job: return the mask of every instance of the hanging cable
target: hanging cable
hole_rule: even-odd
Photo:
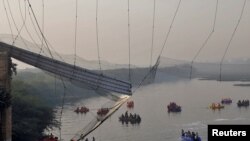
[[[26,24],[26,4],[25,7],[25,20],[24,18],[23,23],[20,30],[19,29],[16,23],[13,15],[12,12],[9,2],[8,0],[7,2],[8,7],[10,14],[10,16],[13,22],[15,28],[18,34],[17,34],[12,43],[12,45],[14,45],[16,40],[17,40],[21,33],[23,28]],[[20,38],[22,42],[28,50],[29,48],[23,38],[22,37]],[[15,36],[13,35],[12,35],[13,37]],[[22,11],[21,12],[22,14]]]
[[[164,43],[161,49],[160,53],[158,57],[160,57],[162,54],[164,49],[169,37],[171,30],[175,20],[177,14],[179,10],[180,5],[182,0],[179,0],[178,5],[174,14],[174,16],[172,20],[168,31],[166,37],[164,41]]]
[[[217,17],[218,5],[218,1],[220,0],[216,0],[215,11],[213,23],[212,28],[206,39],[202,45],[196,53],[194,57],[191,62],[191,63],[190,67],[191,65],[190,74],[190,79],[192,78],[193,68],[193,64],[196,59],[199,55],[200,53],[204,48],[207,44],[209,40],[213,34],[215,30],[215,28]]]
[[[179,10],[179,8],[181,4],[181,0],[179,0],[179,1],[178,5],[174,14],[174,16],[171,23],[169,28],[165,39],[162,47],[160,53],[158,57],[161,56],[166,44],[168,40],[168,38],[170,34],[171,30],[175,20],[175,18]]]
[[[76,64],[76,56],[77,42],[77,31],[78,17],[78,0],[76,0],[75,5],[76,3],[75,7],[76,5],[75,11],[76,9],[75,14],[75,34],[74,37],[75,35],[74,39],[75,37],[74,44],[74,67]]]
[[[32,14],[29,8],[28,10],[29,18],[33,27],[34,30],[40,42],[43,42],[44,41],[42,37],[40,37],[40,34],[36,27],[36,24],[34,20],[33,19],[31,14]],[[40,47],[40,53],[41,51],[43,46]]]
[[[155,25],[155,14],[156,0],[154,0],[153,9],[153,16],[152,31],[152,36],[151,47],[150,62],[150,69],[152,66],[152,62],[153,54],[154,40]]]
[[[40,49],[40,46],[38,45],[29,31],[26,24],[24,24],[24,27],[28,35],[36,47]],[[26,18],[24,17],[26,16],[23,16],[21,8],[20,0],[18,1],[19,3],[19,9],[22,21],[23,22],[24,22]],[[26,0],[24,0],[24,4],[26,8]]]
[[[44,0],[42,0],[42,32],[44,35]],[[44,38],[42,38],[41,44],[41,48],[39,54],[41,53],[44,45]]]
[[[8,22],[11,33],[11,35],[14,42],[14,37],[12,28],[9,16],[6,8],[5,1],[6,0],[3,0],[3,4],[5,11]]]
[[[99,67],[100,71],[102,71],[101,62],[100,56],[99,41],[99,34],[98,31],[99,33],[98,28],[98,10],[99,6],[98,8],[99,4],[99,2],[100,1],[96,0],[96,34],[97,48],[98,57]]]
[[[129,77],[128,75],[129,82],[131,82],[131,44],[130,33],[131,35],[130,26],[130,0],[127,0],[128,12],[128,55],[129,59],[128,62],[129,60],[128,64],[129,62],[128,66],[129,68],[128,73]]]
[[[44,39],[44,43],[45,43],[50,55],[52,58],[53,60],[53,56],[48,44],[46,39],[38,23],[38,21],[36,17],[33,9],[31,4],[29,0],[28,1],[28,3],[32,13],[33,17],[34,17],[35,21],[40,33],[41,34],[43,39]]]
[[[220,77],[219,75],[220,78],[220,82],[222,79],[222,64],[227,53],[233,39],[240,23],[243,15],[246,3],[247,0],[244,0],[244,4],[243,4],[239,18],[237,23],[232,34],[225,50],[222,58],[220,62]]]
[[[15,29],[16,27],[17,32],[19,32],[18,26],[17,25],[14,19],[10,5],[8,0],[7,0],[7,4],[10,14],[10,16],[13,22]]]
[[[22,31],[22,30],[26,24],[26,16],[27,18],[26,14],[27,16],[26,11],[27,11],[26,8],[26,3],[25,5],[25,16],[23,22],[23,23],[20,30],[18,30],[18,33],[14,40],[12,44],[13,46],[15,43],[15,42],[20,35]],[[20,5],[20,0],[19,2],[19,7]],[[25,46],[29,49],[27,45]]]

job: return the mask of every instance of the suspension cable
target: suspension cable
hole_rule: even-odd
[[[26,24],[24,24],[24,27],[28,35],[37,48],[41,49],[40,48],[40,46],[38,45],[29,31]],[[20,0],[18,1],[19,3],[19,9],[22,21],[24,22],[25,20],[25,16],[23,16],[21,9],[21,7]],[[26,0],[24,0],[24,3],[26,7]]]
[[[174,16],[171,22],[171,24],[168,31],[163,45],[161,49],[160,53],[158,57],[160,57],[162,54],[164,49],[169,37],[171,30],[175,20],[177,14],[179,10],[180,5],[182,0],[179,0],[178,5],[174,14]]]
[[[152,62],[153,54],[154,40],[155,26],[155,14],[156,0],[154,0],[153,9],[153,16],[152,31],[152,36],[151,47],[150,62],[150,69],[152,66]]]
[[[14,28],[15,27],[18,34],[14,39],[13,31],[12,34],[11,32],[13,40],[12,45],[14,45],[16,40],[21,32],[22,30],[22,28],[19,30],[17,25],[14,19],[11,8],[8,0],[7,3],[10,14],[10,16],[14,24]],[[28,48],[26,43],[24,41],[22,37],[21,39],[25,46],[26,47]],[[4,2],[4,6],[6,10],[6,14],[7,12],[7,10]],[[8,17],[7,15],[8,20],[10,21]],[[25,21],[24,24],[22,25],[25,25]],[[10,25],[11,27],[11,24]]]
[[[15,43],[15,42],[20,35],[22,31],[22,30],[26,24],[26,16],[27,18],[26,14],[27,16],[26,10],[27,12],[26,7],[26,3],[25,5],[25,16],[20,30],[18,30],[18,33],[14,40],[12,44],[13,46]],[[20,2],[19,0],[19,4],[20,6]],[[28,48],[27,44],[26,47]]]
[[[3,0],[3,4],[5,11],[8,22],[10,28],[11,34],[13,40],[14,42],[14,37],[12,28],[9,16],[6,8],[5,1],[6,0]]]
[[[225,50],[222,58],[220,62],[220,77],[219,75],[220,78],[220,82],[222,79],[222,64],[224,60],[229,48],[234,37],[240,23],[244,12],[245,7],[247,0],[244,0],[244,4],[243,4],[239,18],[237,23],[232,34]]]
[[[44,35],[44,0],[42,0],[42,32]],[[42,38],[41,45],[41,49],[39,55],[41,53],[44,45],[44,38]]]
[[[78,0],[75,1],[75,7],[76,5],[75,10],[75,33],[74,37],[75,35],[74,39],[75,37],[74,42],[74,67],[76,64],[76,56],[77,42],[77,32],[78,18]]]
[[[131,42],[130,33],[131,35],[130,26],[130,0],[127,0],[127,4],[128,8],[127,6],[128,10],[128,58],[129,56],[128,60],[129,61],[128,64],[129,62],[128,66],[129,68],[128,72],[129,78],[128,78],[131,83]]]
[[[10,7],[9,1],[7,0],[7,4],[10,14],[11,19],[12,19],[15,29],[16,27],[17,32],[19,32],[18,26],[17,25],[14,19],[11,8]]]
[[[98,8],[99,4],[99,0],[96,0],[96,34],[97,48],[98,57],[99,67],[100,71],[102,71],[101,63],[100,56],[99,39],[99,35],[98,31],[99,33],[98,28],[98,10],[99,6]]]
[[[28,3],[34,18],[37,26],[41,35],[42,35],[42,38],[44,38],[44,43],[45,43],[50,55],[51,55],[51,56],[53,60],[53,56],[48,44],[46,39],[39,25],[38,21],[36,17],[33,9],[31,4],[29,0],[28,1]]]
[[[218,1],[220,0],[216,0],[215,11],[213,23],[212,28],[205,41],[204,41],[202,45],[196,53],[191,62],[191,63],[190,67],[191,65],[190,75],[190,79],[192,78],[193,68],[193,64],[196,59],[199,55],[200,53],[205,47],[213,34],[215,30],[215,28],[217,17],[218,5]]]

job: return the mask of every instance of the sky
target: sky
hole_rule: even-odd
[[[204,42],[211,31],[213,26],[217,0],[182,0],[179,9],[172,27],[162,55],[168,57],[182,60],[191,61]],[[101,59],[112,63],[121,64],[128,64],[129,56],[128,43],[128,0],[98,0],[98,37]],[[44,34],[57,52],[61,54],[74,54],[74,45],[75,37],[76,5],[75,0],[44,0]],[[141,65],[146,66],[150,65],[150,58],[151,54],[153,15],[154,0],[130,0],[130,31],[131,63],[135,65]],[[244,0],[218,0],[218,6],[215,25],[215,29],[208,42],[195,61],[212,61],[219,62],[221,59],[239,19]],[[77,33],[77,40],[76,51],[77,55],[88,60],[98,60],[97,49],[96,22],[96,0],[78,0]],[[156,60],[162,47],[178,4],[178,0],[156,0],[155,13],[155,26],[153,50],[153,62]],[[246,0],[246,3],[243,15],[227,53],[225,59],[244,58],[250,58],[250,39],[250,0]],[[4,7],[4,2],[8,11],[7,0],[0,0],[0,34],[11,34]],[[20,30],[22,23],[21,15],[20,13],[18,0],[8,0],[16,25]],[[42,27],[42,0],[30,0],[40,26]],[[27,12],[27,20],[26,25],[36,41],[39,43],[38,39]],[[20,0],[22,14],[24,15],[25,11],[24,0]],[[31,40],[24,29],[21,34],[24,39]],[[14,27],[13,20],[11,22],[13,33],[18,34]],[[20,65],[25,68],[27,65]]]

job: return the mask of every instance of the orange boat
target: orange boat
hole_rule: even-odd
[[[127,107],[130,108],[134,108],[134,102],[132,101],[128,101],[127,103]]]
[[[211,103],[213,104],[209,107],[214,110],[217,109],[223,109],[225,107],[219,103]]]

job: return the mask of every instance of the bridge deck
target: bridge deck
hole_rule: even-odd
[[[131,94],[131,84],[128,82],[109,77],[84,68],[70,64],[51,58],[26,50],[10,45],[0,42],[0,49],[10,52],[10,56],[18,60],[33,66],[49,72],[57,75],[77,82],[84,83],[85,85],[94,89],[102,89],[108,91],[116,92],[126,94]]]

